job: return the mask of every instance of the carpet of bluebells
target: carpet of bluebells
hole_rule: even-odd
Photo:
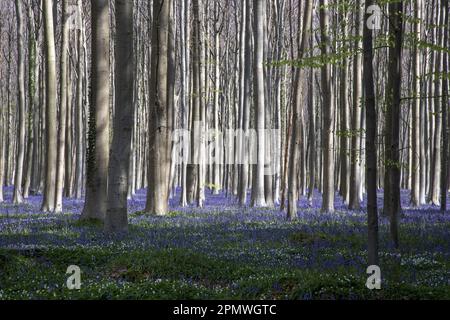
[[[316,191],[312,205],[303,198],[299,203],[298,219],[293,222],[286,221],[285,216],[279,209],[239,207],[234,198],[208,193],[204,208],[180,208],[178,195],[169,200],[171,211],[167,217],[150,216],[143,213],[146,195],[145,190],[139,191],[129,202],[129,234],[113,236],[104,234],[98,222],[78,222],[83,204],[82,200],[64,199],[64,214],[48,214],[40,212],[42,196],[31,196],[24,204],[16,206],[11,203],[12,188],[5,189],[5,202],[0,205],[0,299],[450,299],[450,213],[442,214],[436,207],[426,206],[419,209],[410,208],[408,191],[401,192],[403,210],[400,222],[400,249],[393,248],[388,235],[388,219],[380,214],[380,264],[382,279],[382,290],[370,290],[366,288],[367,248],[367,232],[365,202],[361,211],[349,211],[336,195],[336,212],[332,214],[320,213],[321,197]],[[69,290],[66,285],[68,265],[78,265],[81,269],[81,290]],[[378,203],[382,207],[382,192]]]

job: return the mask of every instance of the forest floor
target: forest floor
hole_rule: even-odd
[[[147,216],[142,213],[145,203],[145,191],[140,191],[129,203],[130,232],[126,235],[107,236],[98,224],[77,222],[83,204],[81,200],[64,200],[64,214],[45,214],[40,212],[41,196],[30,197],[25,204],[17,206],[11,204],[12,188],[5,188],[6,202],[0,205],[0,299],[450,299],[450,212],[444,215],[435,208],[427,206],[417,210],[409,209],[409,193],[402,192],[403,213],[400,222],[400,249],[396,250],[391,246],[388,235],[388,219],[380,217],[380,264],[382,280],[382,290],[370,290],[366,288],[367,227],[365,210],[351,212],[345,208],[340,197],[336,197],[336,211],[333,215],[320,213],[321,197],[317,192],[311,207],[303,200],[299,202],[299,220],[289,223],[278,209],[255,209],[238,207],[234,201],[222,195],[208,195],[204,208],[180,208],[176,197],[171,200],[171,213],[166,217]],[[81,290],[69,290],[66,285],[68,265],[78,265],[81,270]]]

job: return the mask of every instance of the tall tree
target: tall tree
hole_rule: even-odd
[[[395,247],[398,247],[399,242],[398,237],[398,217],[400,213],[400,174],[401,166],[399,152],[400,154],[400,115],[401,93],[401,65],[402,51],[403,29],[403,1],[389,2],[389,16],[390,20],[389,29],[389,34],[393,41],[389,49],[389,59],[387,93],[387,115],[386,124],[389,137],[389,158],[386,159],[386,174],[388,175],[389,193],[385,193],[385,197],[388,197],[388,207],[386,212],[390,217],[390,234]]]
[[[253,167],[253,172],[251,201],[251,205],[255,207],[262,207],[266,206],[264,187],[265,145],[265,112],[264,67],[264,63],[263,59],[264,55],[264,24],[266,0],[253,0],[254,16],[253,28],[254,36],[254,62],[253,66],[254,82],[254,90],[255,122],[257,137],[257,146],[256,163]]]
[[[432,204],[438,206],[440,203],[441,174],[442,156],[442,133],[443,129],[442,125],[443,119],[441,100],[442,90],[442,73],[443,55],[441,50],[434,50],[434,62],[431,67],[434,67],[434,80],[432,84],[434,91],[431,98],[434,104],[434,113],[432,114],[434,117],[434,130],[433,151],[432,162],[430,194],[430,200]],[[437,28],[436,33],[437,33],[435,39],[437,46],[441,46],[442,44],[443,35],[442,28]],[[436,7],[439,24],[441,26],[443,25],[445,12]]]
[[[302,126],[303,108],[304,102],[303,85],[302,80],[304,76],[304,68],[297,68],[295,77],[294,90],[293,121],[293,135],[291,141],[291,151],[289,163],[288,211],[287,216],[289,220],[294,220],[297,216],[297,207],[298,193],[297,180],[298,170],[297,155],[300,151],[300,145],[302,142],[300,141]],[[309,49],[310,39],[310,31],[312,16],[313,0],[306,0],[303,20],[302,37],[298,55],[298,59],[301,60],[304,56],[305,52]]]
[[[419,46],[419,42],[421,38],[421,21],[422,17],[421,0],[416,0],[414,4],[414,32],[415,42],[413,54],[413,80],[414,96],[412,120],[412,145],[411,143],[412,151],[412,179],[411,202],[413,206],[418,207],[420,204],[420,173],[421,169],[420,162],[420,136],[421,132],[420,121],[421,87],[421,79],[420,81],[421,73],[421,63]]]
[[[242,10],[241,41],[240,45],[241,49],[240,58],[241,77],[241,90],[240,94],[241,112],[241,126],[242,132],[248,132],[250,123],[251,93],[251,87],[250,83],[251,75],[251,43],[252,36],[251,29],[251,1],[242,1]],[[240,153],[242,157],[242,164],[240,165],[239,198],[239,202],[242,207],[247,204],[248,179],[248,171],[249,167],[248,162],[248,149],[245,144],[245,140],[242,136],[240,143],[241,148]]]
[[[323,124],[322,128],[323,136],[323,193],[322,212],[334,212],[334,167],[333,136],[334,104],[334,91],[332,87],[331,74],[332,71],[329,63],[323,63],[321,70],[321,80],[323,96],[322,98],[323,104],[322,113],[323,111]],[[328,33],[328,29],[330,25],[328,0],[320,0],[320,18],[321,40],[320,48],[325,61],[329,57],[330,51],[330,39]]]
[[[55,206],[55,188],[56,170],[57,152],[56,148],[57,144],[57,132],[55,124],[57,121],[57,115],[56,104],[57,100],[56,77],[56,64],[55,41],[54,32],[53,9],[52,0],[43,0],[44,8],[44,19],[46,58],[46,107],[45,118],[46,140],[45,171],[45,181],[43,202],[42,207],[42,211],[54,212]]]
[[[18,115],[19,115],[17,131],[18,142],[17,149],[16,167],[14,179],[14,187],[13,204],[19,204],[23,202],[22,184],[25,147],[25,133],[26,129],[25,112],[25,66],[24,43],[24,17],[22,7],[22,0],[15,0],[16,8],[17,30],[18,69],[17,74],[18,98]]]
[[[87,156],[86,193],[84,206],[81,217],[82,220],[94,219],[103,221],[104,219],[107,207],[107,184],[109,157],[109,112],[110,90],[110,29],[109,0],[91,1],[92,40],[91,51],[91,97],[89,113],[89,132]]]
[[[342,50],[344,54],[342,63],[340,67],[340,91],[339,95],[340,121],[340,189],[339,187],[340,193],[343,198],[344,203],[349,204],[350,198],[350,158],[349,154],[350,146],[350,140],[348,137],[348,132],[350,128],[350,111],[348,103],[348,83],[349,79],[348,72],[348,59],[345,55],[347,50],[349,50],[347,35],[348,31],[347,11],[346,1],[343,0],[339,3],[343,6],[341,9],[341,26],[344,39],[342,42]],[[314,134],[309,138],[314,140]],[[310,121],[310,125],[314,119],[313,117]]]
[[[149,130],[150,135],[149,139],[150,145],[150,162],[148,174],[148,180],[149,186],[147,196],[146,212],[158,215],[163,215],[167,214],[168,210],[170,170],[171,162],[170,158],[171,152],[172,106],[169,102],[169,90],[171,85],[169,76],[170,70],[169,48],[170,34],[170,25],[171,5],[172,1],[156,0],[153,4],[153,9],[154,15],[153,20],[152,43],[151,71],[150,80],[150,96],[149,103],[150,107]]]
[[[76,186],[75,191],[75,198],[80,199],[82,195],[83,171],[83,160],[84,148],[83,139],[84,135],[83,133],[84,129],[83,122],[83,79],[84,75],[83,64],[84,64],[83,57],[83,34],[82,30],[83,26],[81,0],[77,0],[77,8],[78,12],[77,17],[77,22],[79,27],[76,34],[77,44],[77,74],[76,97],[76,159],[75,182]]]
[[[115,42],[116,83],[115,86],[115,108],[113,128],[113,134],[109,160],[108,181],[108,197],[107,210],[105,218],[105,229],[109,232],[122,231],[127,230],[127,202],[129,163],[131,148],[131,138],[134,114],[133,97],[133,59],[134,55],[133,46],[133,0],[115,0],[116,33]]]
[[[448,82],[449,75],[448,52],[441,52],[442,58],[442,88],[441,106],[442,112],[442,149],[441,172],[441,211],[444,212],[447,210],[447,198],[449,177],[448,174],[449,170],[448,165],[449,150],[448,139],[448,118],[449,94]],[[441,0],[442,24],[439,24],[443,27],[442,33],[440,47],[445,48],[449,47],[448,35],[450,26],[449,25],[449,7],[448,0]]]
[[[361,137],[361,121],[362,99],[362,55],[360,49],[362,41],[364,20],[363,19],[364,14],[362,10],[362,0],[358,0],[356,6],[355,25],[356,23],[355,46],[356,55],[354,55],[353,74],[353,113],[352,117],[351,162],[350,188],[349,207],[351,209],[360,209],[360,200],[359,196],[361,185],[361,162],[362,162],[360,149]]]
[[[200,199],[198,184],[202,183],[200,180],[200,172],[199,163],[200,155],[199,140],[201,117],[201,74],[201,35],[200,31],[201,30],[199,0],[194,0],[192,4],[193,17],[192,28],[192,57],[191,61],[192,65],[192,95],[191,120],[191,126],[190,155],[190,162],[187,167],[187,199],[188,203],[193,203],[195,198]],[[199,200],[198,202],[199,206],[201,204]]]
[[[367,121],[365,146],[366,150],[366,155],[367,195],[368,231],[368,265],[378,265],[378,225],[377,192],[377,150],[376,146],[377,134],[377,120],[375,98],[373,61],[374,63],[373,50],[372,30],[365,23],[363,31],[363,47],[364,69],[363,75],[365,98],[365,105],[366,119],[371,119],[371,121]],[[368,21],[370,14],[367,9],[373,5],[373,0],[365,0],[365,21]]]
[[[66,131],[68,87],[68,61],[69,39],[69,29],[68,0],[62,0],[62,31],[61,52],[60,75],[59,124],[58,143],[57,161],[56,184],[56,195],[55,212],[62,212],[62,201],[64,182],[65,156]]]

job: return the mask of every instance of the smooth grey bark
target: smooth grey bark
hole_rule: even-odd
[[[84,149],[83,144],[84,139],[83,130],[83,80],[84,72],[83,67],[84,63],[83,58],[83,49],[82,24],[83,22],[81,14],[81,0],[77,0],[77,4],[79,12],[78,21],[80,27],[77,31],[76,37],[77,41],[77,71],[76,94],[76,157],[75,180],[76,181],[75,196],[79,200],[82,196],[83,170],[83,153]]]
[[[92,40],[91,51],[92,49],[91,62],[91,100],[89,108],[89,129],[88,146],[86,160],[86,194],[84,206],[81,216],[82,221],[91,219],[103,221],[105,216],[107,204],[107,182],[109,158],[109,121],[110,81],[110,27],[109,4],[108,0],[91,1]]]
[[[315,134],[316,122],[315,118],[316,114],[314,91],[314,70],[311,66],[309,73],[309,87],[308,97],[309,95],[308,108],[309,126],[308,139],[310,144],[309,159],[309,179],[308,192],[307,197],[309,205],[312,205],[313,198],[315,186],[316,172],[316,158],[317,154],[316,147],[316,136]],[[312,36],[309,44],[312,46]]]
[[[340,106],[340,189],[339,187],[340,193],[343,198],[344,203],[349,204],[350,198],[350,158],[349,154],[350,148],[350,140],[348,137],[348,132],[350,128],[350,112],[348,102],[348,59],[344,55],[342,63],[340,67],[340,94],[339,98]],[[342,49],[346,51],[350,49],[348,45],[346,44],[348,40],[346,39],[348,31],[347,13],[344,9],[341,17],[342,33],[345,39]],[[310,139],[315,139],[314,134],[310,135]],[[315,118],[310,119],[310,126],[313,119]],[[345,4],[345,1],[341,2]]]
[[[251,196],[251,207],[265,207],[266,205],[264,189],[264,179],[265,149],[265,116],[266,108],[264,104],[265,100],[264,79],[264,63],[263,59],[264,55],[264,15],[266,3],[266,0],[254,0],[253,3],[254,12],[253,21],[254,43],[254,58],[253,71],[254,77],[253,81],[254,89],[254,96],[253,94],[255,113],[255,124],[257,135],[257,140],[256,163],[253,167],[253,180]]]
[[[151,64],[150,87],[149,106],[150,104],[149,132],[150,152],[149,156],[148,185],[146,211],[152,214],[159,215],[166,215],[168,211],[170,170],[171,162],[170,158],[171,152],[172,106],[169,102],[169,62],[169,40],[170,18],[171,1],[158,0],[154,1],[153,14],[152,51]]]
[[[55,191],[56,169],[57,152],[56,148],[57,144],[57,132],[55,124],[57,121],[57,115],[56,104],[57,100],[56,75],[56,64],[55,43],[54,30],[53,11],[52,0],[43,0],[44,6],[44,20],[46,59],[46,95],[45,122],[46,138],[45,147],[46,151],[45,162],[45,176],[44,193],[42,207],[42,211],[47,212],[53,212],[55,208]]]
[[[440,187],[441,195],[440,194],[441,202],[441,211],[446,213],[447,207],[448,179],[448,174],[449,170],[448,165],[449,150],[448,139],[448,108],[449,104],[448,87],[448,77],[449,73],[448,62],[448,52],[441,52],[442,58],[442,73],[443,75],[440,81],[442,81],[442,95],[441,99],[442,121],[442,149],[441,158],[441,183]],[[442,23],[440,25],[444,26],[444,30],[441,31],[441,39],[440,48],[448,48],[449,43],[448,41],[449,17],[448,19],[449,11],[449,7],[448,0],[441,0]]]
[[[216,133],[216,138],[219,133],[219,104],[220,82],[221,78],[220,67],[220,44],[221,46],[220,37],[222,27],[219,20],[220,18],[220,10],[219,5],[217,0],[214,3],[214,55],[215,59],[214,66],[214,89],[213,94],[214,98],[213,123],[213,128]],[[220,181],[220,165],[215,161],[212,166],[212,177],[213,175],[212,184],[213,194],[219,194],[220,190],[222,189]],[[218,137],[214,141],[214,149],[216,160],[220,157],[220,146]]]
[[[439,51],[434,52],[436,60],[434,66],[435,67],[434,74],[434,80],[433,84],[434,88],[434,94],[432,98],[434,101],[434,131],[435,129],[434,136],[432,168],[432,180],[430,198],[432,205],[440,205],[440,198],[442,158],[442,148],[441,141],[443,134],[443,119],[441,99],[442,99],[442,81],[441,76],[443,61],[443,53]],[[439,25],[443,25],[445,12],[441,10],[436,9],[439,17]],[[439,46],[442,46],[443,35],[441,31],[435,36]]]
[[[39,96],[36,84],[39,78],[39,65],[37,62],[37,57],[38,43],[37,39],[39,35],[39,31],[35,24],[34,12],[32,6],[28,6],[28,55],[29,53],[28,62],[28,103],[29,107],[28,114],[28,138],[27,136],[28,146],[26,154],[25,167],[25,174],[23,184],[23,196],[26,200],[29,196],[30,187],[33,173],[33,169],[37,171],[37,163],[34,161],[36,153],[35,151],[36,147],[36,127],[34,123],[36,116],[36,109],[38,109],[39,100]]]
[[[331,74],[331,68],[329,63],[325,63],[321,68],[321,78],[323,97],[323,127],[322,125],[323,141],[323,201],[321,211],[324,212],[334,212],[334,157],[333,134],[334,104],[334,91],[332,87]],[[330,53],[330,39],[328,33],[328,29],[330,25],[328,2],[328,0],[320,0],[320,15],[321,43],[320,47],[323,56],[327,57]]]
[[[6,110],[4,99],[4,93],[3,89],[0,89],[0,203],[4,202],[4,194],[3,192],[5,172],[5,165],[6,145],[7,127],[6,118]],[[3,25],[0,22],[0,33],[1,35]],[[0,78],[3,78],[3,73],[0,69]]]
[[[190,86],[189,59],[190,55],[189,44],[190,43],[189,32],[190,23],[189,18],[189,4],[188,0],[181,0],[180,19],[181,26],[180,39],[182,44],[181,63],[181,93],[182,115],[181,126],[184,130],[189,128],[189,117],[190,95]],[[186,161],[183,161],[181,171],[181,185],[182,189],[180,199],[180,204],[182,207],[187,206],[187,165]],[[188,154],[188,150],[183,149],[183,153]],[[186,160],[185,154],[183,156]]]
[[[17,75],[18,97],[18,116],[17,139],[17,147],[16,168],[14,178],[13,204],[19,204],[23,202],[23,192],[22,188],[23,170],[25,154],[25,133],[26,129],[25,110],[25,66],[24,43],[24,17],[22,9],[22,0],[16,0],[15,3],[16,8],[17,30],[17,45],[18,55],[17,62],[18,68]]]
[[[363,28],[364,20],[363,21],[364,13],[361,7],[363,1],[359,0],[357,1],[356,18],[356,32],[355,49],[356,53],[354,57],[353,70],[353,113],[352,117],[351,162],[350,187],[349,198],[349,209],[356,210],[360,208],[360,200],[359,196],[361,185],[361,165],[362,161],[360,149],[361,137],[361,126],[362,94],[362,53],[359,51],[362,43]]]
[[[61,51],[60,74],[59,124],[58,143],[57,160],[56,185],[55,212],[59,213],[62,212],[62,201],[64,182],[65,156],[66,132],[68,85],[68,55],[69,45],[68,0],[62,0],[62,34]]]
[[[303,87],[302,80],[304,76],[304,72],[303,68],[297,68],[295,78],[294,88],[293,113],[293,129],[291,141],[289,165],[288,205],[287,216],[288,220],[293,220],[297,218],[297,209],[298,191],[297,182],[298,168],[297,155],[300,151],[301,137],[302,123],[303,113],[304,95],[302,91]],[[303,20],[302,37],[297,60],[301,60],[304,56],[305,52],[309,49],[310,39],[310,31],[312,16],[313,0],[307,0],[305,4],[305,8]]]
[[[252,38],[251,25],[251,1],[242,1],[242,7],[241,46],[240,62],[241,74],[241,90],[243,90],[240,94],[242,113],[242,124],[241,128],[243,132],[248,132],[250,124],[251,92],[250,77],[251,79],[251,42]],[[245,206],[247,202],[248,178],[249,169],[248,160],[249,156],[248,151],[248,147],[245,143],[245,141],[240,141],[242,161],[240,168],[239,195],[239,203],[241,206]]]
[[[268,21],[270,18],[267,14],[268,7],[270,6],[270,1],[264,3],[262,16],[263,26],[263,67],[264,83],[263,87],[264,91],[264,98],[263,102],[265,107],[264,120],[264,127],[267,129],[272,129],[273,117],[273,104],[271,100],[273,93],[272,77],[270,71],[272,70],[265,64],[268,62],[271,49],[269,46],[269,36]],[[273,194],[273,190],[274,174],[270,173],[264,175],[264,194],[266,207],[274,207]],[[273,143],[271,135],[264,133],[265,149],[264,160],[264,168],[273,166],[273,161],[272,157],[273,153]]]
[[[131,149],[131,138],[134,116],[133,93],[133,60],[134,56],[133,43],[133,0],[115,0],[116,35],[115,36],[115,64],[116,62],[115,109],[113,127],[113,134],[110,152],[108,175],[108,189],[107,208],[104,227],[106,232],[120,232],[127,231],[127,195],[128,189],[129,161]]]
[[[420,176],[421,172],[420,159],[420,137],[421,133],[420,122],[421,87],[421,63],[419,46],[419,42],[421,38],[421,21],[422,17],[421,0],[416,0],[414,4],[414,30],[415,44],[413,54],[413,87],[415,99],[413,103],[412,122],[411,130],[412,129],[411,153],[412,159],[410,159],[412,167],[411,196],[411,203],[414,207],[418,207],[420,204]]]
[[[199,47],[199,94],[199,131],[195,142],[198,146],[197,162],[198,164],[198,178],[196,188],[196,197],[197,207],[203,207],[205,199],[206,173],[206,166],[205,162],[206,156],[205,139],[205,135],[208,124],[206,114],[206,107],[209,102],[209,77],[208,73],[209,69],[209,20],[207,19],[208,15],[208,3],[199,2],[199,15],[200,19],[199,36],[199,43],[201,44]]]
[[[12,45],[12,32],[13,24],[10,24],[8,31],[8,47],[7,70],[7,82],[6,86],[7,94],[7,109],[5,123],[5,129],[6,133],[5,140],[5,154],[6,152],[5,163],[4,184],[8,186],[11,184],[11,169],[10,171],[11,163],[10,158],[8,155],[12,154],[12,147],[11,138],[12,126],[11,93],[11,73],[12,52],[13,54]]]
[[[199,176],[199,148],[199,128],[195,126],[200,124],[201,116],[201,87],[200,73],[201,71],[201,51],[200,22],[199,1],[195,0],[192,5],[193,11],[192,39],[192,57],[191,61],[192,65],[192,79],[191,83],[192,87],[192,105],[190,113],[191,123],[190,131],[191,135],[190,148],[190,162],[187,167],[187,199],[188,203],[193,203],[195,199],[199,198],[198,192]]]

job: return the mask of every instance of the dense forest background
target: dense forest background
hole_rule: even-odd
[[[316,191],[321,198],[320,213],[330,214],[343,209],[364,212],[367,223],[368,265],[379,264],[379,219],[388,219],[389,239],[395,248],[402,246],[399,231],[403,209],[446,211],[450,177],[449,172],[449,5],[448,0],[375,1],[371,0],[258,0],[249,1],[159,0],[148,1],[117,0],[1,0],[0,6],[0,183],[5,189],[12,188],[11,203],[19,207],[26,205],[29,197],[40,196],[40,213],[65,213],[64,199],[84,199],[80,220],[101,222],[108,233],[127,231],[129,222],[128,201],[146,192],[144,213],[170,217],[173,198],[180,207],[208,208],[207,199],[221,194],[240,208],[277,208],[290,221],[297,220],[304,200],[312,208]],[[248,135],[223,135],[229,129],[244,133],[255,132],[254,140],[248,140]],[[6,200],[0,187],[0,203]]]

